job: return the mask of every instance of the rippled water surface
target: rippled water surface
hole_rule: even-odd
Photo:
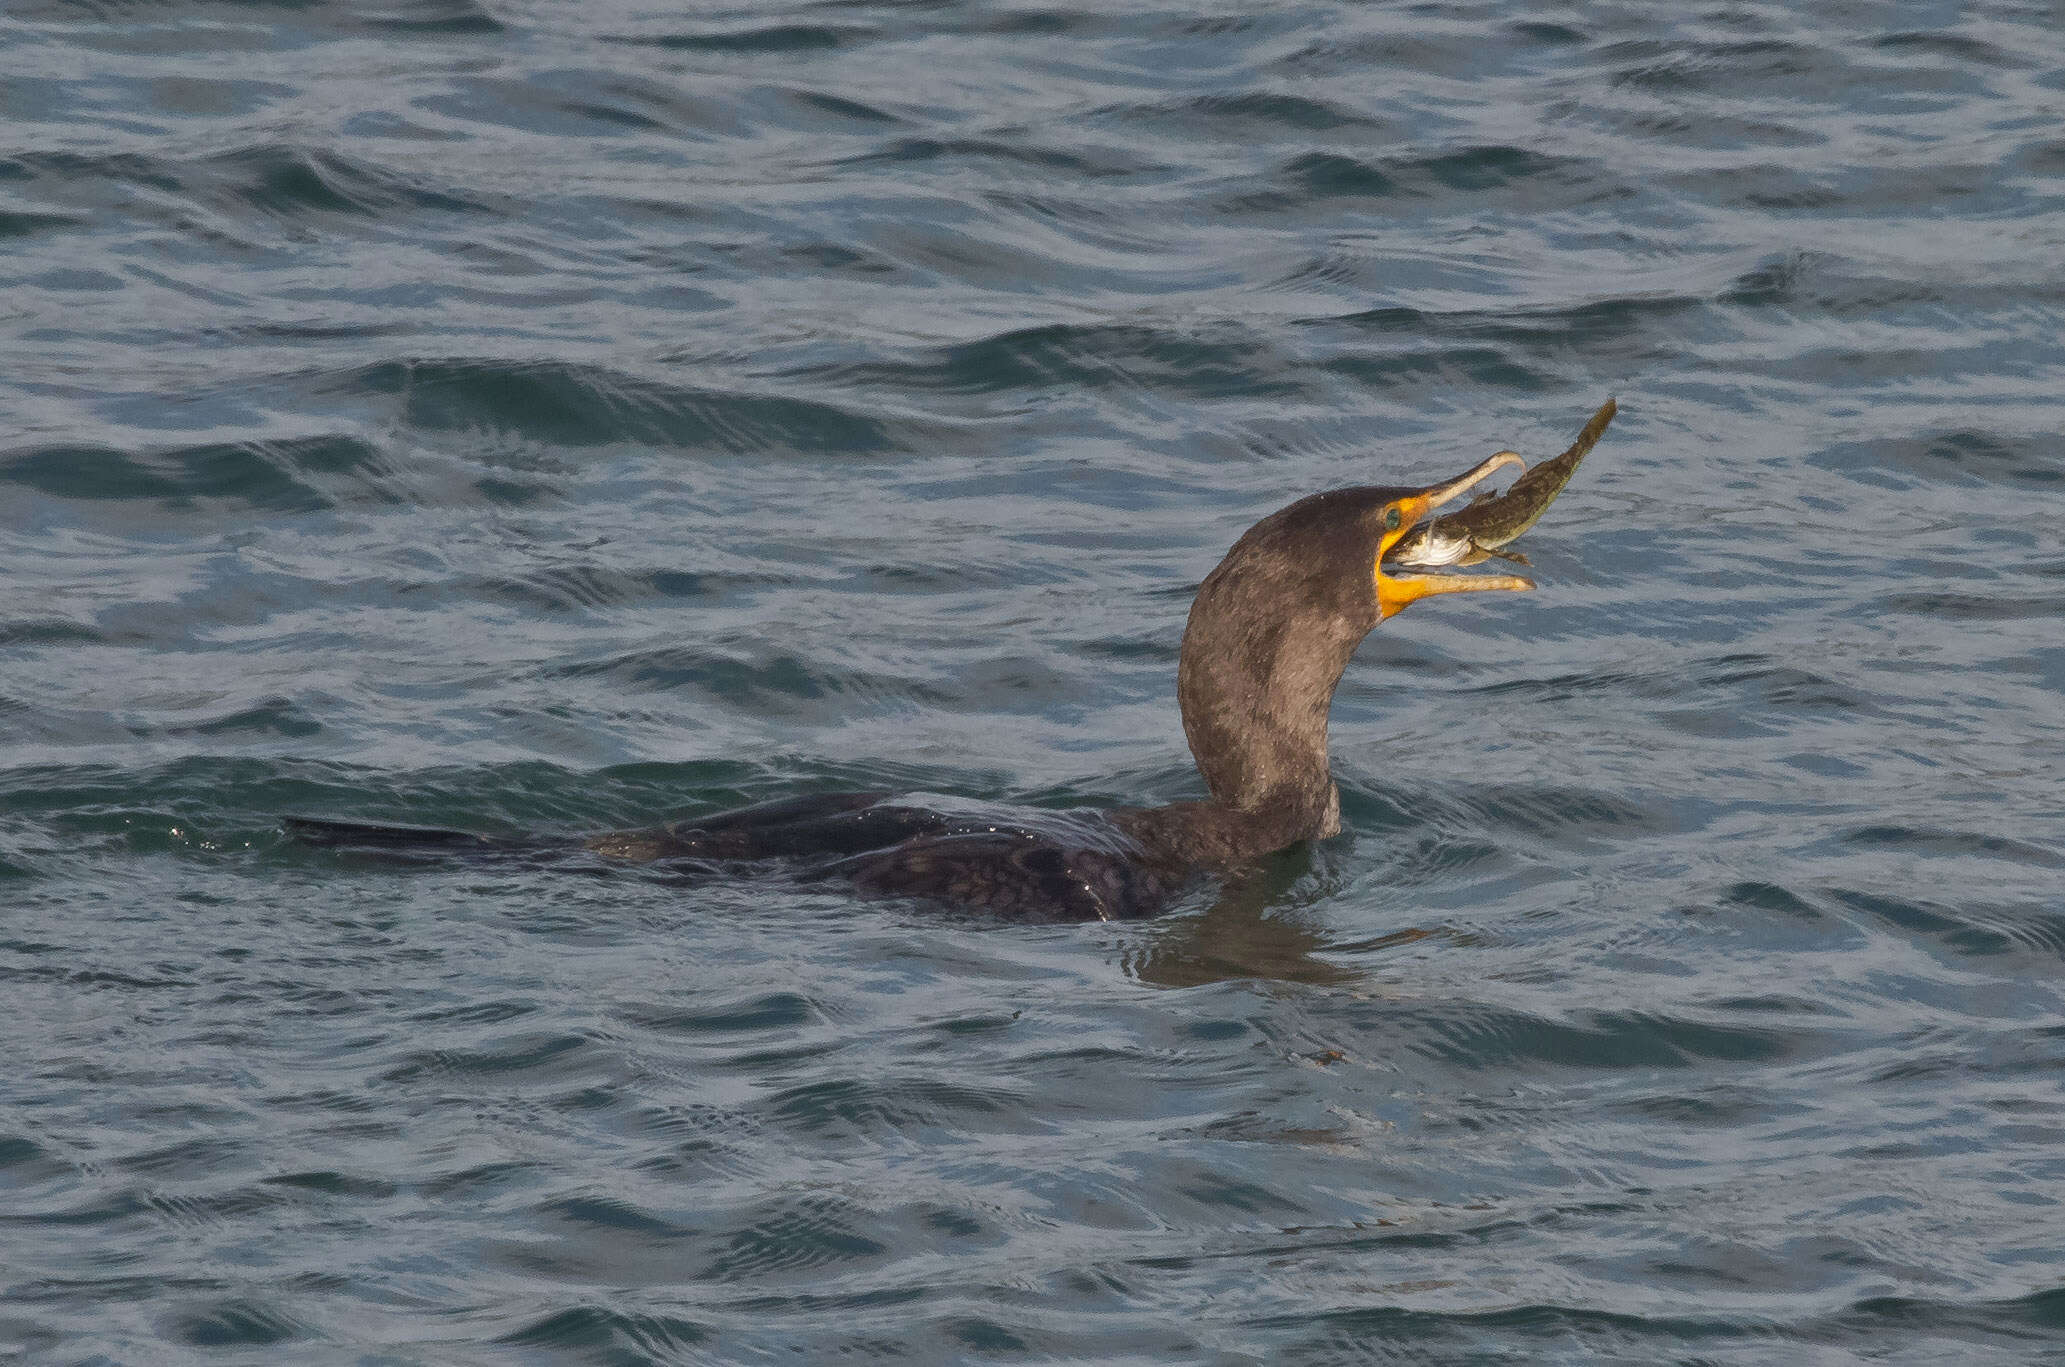
[[[2065,45],[2054,6],[1047,5],[1043,4],[25,3],[0,22],[0,1349],[51,1362],[575,1363],[845,1361],[1973,1363],[2065,1355],[2065,632]],[[1199,793],[1172,699],[1189,592],[1248,522],[1315,488],[1445,477],[1503,446],[1549,456],[1612,394],[1622,416],[1527,546],[1540,592],[1423,604],[1379,630],[1352,665],[1334,712],[1346,834],[1135,925],[1022,928],[793,881],[387,862],[287,844],[280,813],[576,833],[808,791],[882,787],[1053,806],[1173,801]]]

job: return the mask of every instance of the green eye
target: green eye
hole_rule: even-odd
[[[1402,524],[1402,514],[1399,508],[1394,505],[1386,508],[1383,517],[1384,528],[1388,531],[1397,531]]]

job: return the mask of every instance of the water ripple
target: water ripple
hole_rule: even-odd
[[[499,1356],[559,1361],[2030,1361],[2061,1344],[2060,718],[2060,172],[2053,16],[2013,0],[1926,16],[1778,7],[1542,13],[1333,5],[1234,11],[858,3],[690,13],[658,6],[50,3],[11,7],[0,101],[0,276],[17,346],[0,384],[0,881],[0,1180],[10,1255],[0,1350],[39,1360]],[[897,789],[1055,809],[1196,797],[1173,686],[1190,590],[1256,517],[1313,489],[1438,478],[1502,448],[1545,457],[1609,394],[1622,416],[1526,549],[1539,590],[1419,605],[1360,649],[1332,712],[1345,836],[1195,886],[1145,925],[1013,928],[772,876],[344,857],[284,839],[281,812],[568,836],[807,792]]]

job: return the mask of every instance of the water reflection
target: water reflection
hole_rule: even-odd
[[[1166,987],[1188,987],[1223,981],[1254,978],[1319,985],[1342,985],[1361,976],[1357,970],[1318,956],[1330,943],[1317,929],[1282,914],[1294,886],[1312,871],[1312,851],[1302,846],[1227,879],[1214,903],[1202,914],[1171,919],[1127,951],[1125,969],[1143,982]]]

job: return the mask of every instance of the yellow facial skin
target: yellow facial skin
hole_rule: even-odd
[[[1379,514],[1380,542],[1373,564],[1374,585],[1381,618],[1387,619],[1422,597],[1455,592],[1528,591],[1535,587],[1531,580],[1512,575],[1459,575],[1420,573],[1395,576],[1383,572],[1382,557],[1410,530],[1436,508],[1447,503],[1504,468],[1525,465],[1517,453],[1501,451],[1454,481],[1391,502]]]

